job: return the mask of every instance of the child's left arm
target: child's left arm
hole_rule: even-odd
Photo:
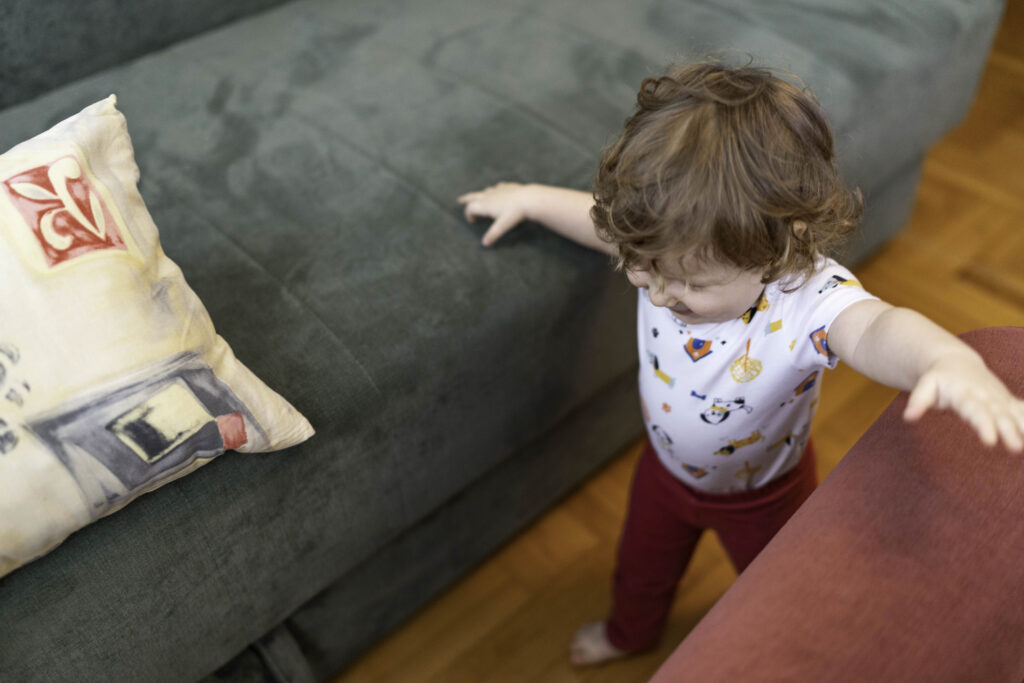
[[[919,313],[875,300],[853,303],[835,318],[828,332],[828,348],[854,369],[870,378],[892,387],[912,392],[903,417],[909,421],[917,420],[930,408],[950,408],[971,424],[985,444],[993,446],[1001,439],[1010,450],[1017,452],[1024,450],[1024,402],[1013,396],[1003,383],[989,370],[980,356],[967,345]]]

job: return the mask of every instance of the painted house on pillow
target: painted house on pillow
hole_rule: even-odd
[[[102,394],[91,386],[84,394],[43,408],[45,416],[27,420],[28,433],[46,445],[74,477],[95,518],[116,509],[143,491],[152,488],[197,459],[206,459],[247,444],[245,422],[259,427],[253,415],[195,352],[158,362],[161,367],[136,369],[130,375],[108,379]],[[10,176],[0,186],[36,241],[12,239],[22,258],[34,266],[35,272],[68,278],[80,258],[89,255],[92,262],[109,254],[122,257],[132,250],[143,261],[109,191],[83,170],[83,163],[73,154]],[[171,317],[163,326],[173,330],[176,326],[166,287],[152,287],[153,308]],[[24,379],[19,385],[0,391],[5,400],[23,410],[32,388]],[[105,302],[96,300],[89,320],[90,326],[108,332],[100,310]],[[9,455],[22,439],[8,426],[2,452]],[[12,365],[22,358],[17,346],[7,343],[4,354]],[[52,339],[33,340],[33,346],[46,347]],[[77,359],[80,364],[95,365],[94,357]],[[9,221],[7,229],[17,231],[18,221]],[[45,375],[64,376],[48,366]],[[19,324],[16,329],[23,331],[29,324]]]

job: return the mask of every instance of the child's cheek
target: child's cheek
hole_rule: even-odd
[[[717,302],[714,297],[709,297],[704,292],[693,293],[692,291],[686,299],[688,306],[693,310],[697,311],[716,307],[716,304],[720,304],[722,302]]]

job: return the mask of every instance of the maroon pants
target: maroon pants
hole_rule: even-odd
[[[607,635],[611,643],[621,650],[632,652],[653,648],[661,635],[680,579],[704,530],[711,529],[717,533],[738,573],[746,567],[814,490],[817,484],[814,453],[810,442],[799,464],[781,478],[757,490],[733,494],[707,494],[688,487],[677,479],[662,465],[649,442],[640,458],[634,477],[627,516],[621,539],[613,585],[613,610],[607,625]]]

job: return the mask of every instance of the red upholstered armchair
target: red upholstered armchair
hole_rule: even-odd
[[[653,682],[867,681],[997,682],[1024,680],[1024,458],[1001,448],[985,448],[961,420],[948,412],[932,412],[915,425],[900,418],[908,396],[902,393],[858,442],[798,512],[654,675]],[[982,329],[962,335],[1017,395],[1024,395],[1024,328]]]

